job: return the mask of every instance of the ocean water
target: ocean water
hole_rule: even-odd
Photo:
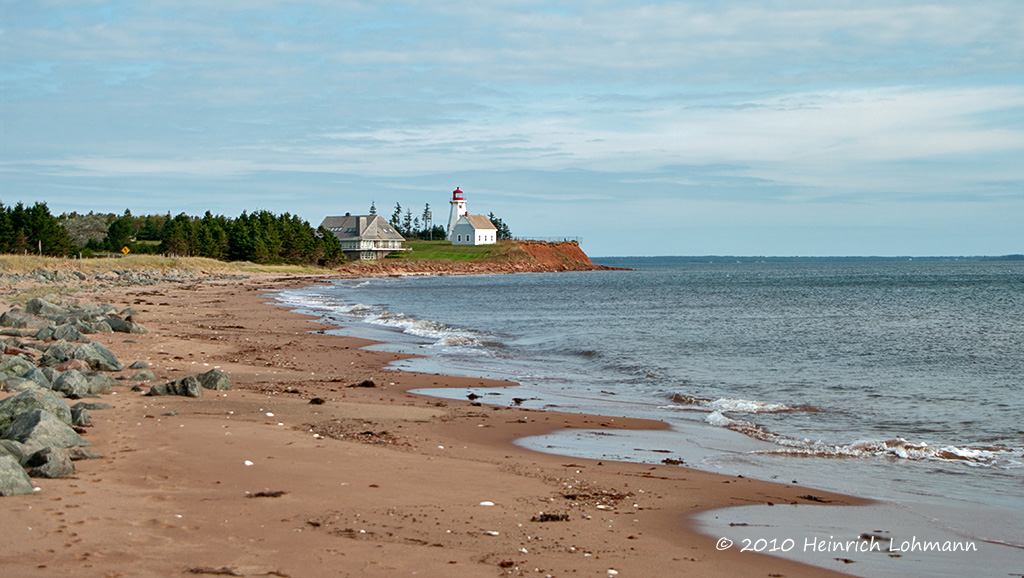
[[[983,554],[877,556],[838,570],[866,575],[957,575],[979,564],[998,575],[1024,571],[1024,261],[745,263],[698,264],[660,258],[614,263],[634,268],[628,271],[343,280],[280,293],[280,303],[316,313],[341,332],[377,339],[423,357],[399,363],[401,369],[505,378],[521,384],[513,389],[432,392],[442,396],[485,395],[484,402],[660,419],[673,426],[670,432],[569,432],[520,442],[537,450],[591,457],[656,462],[669,457],[696,468],[843,491],[884,501],[886,506],[873,514],[834,513],[834,532],[887,531],[876,524],[913,532],[921,540],[953,539],[976,541]],[[795,514],[769,528],[807,538],[808,527],[826,531]],[[727,532],[721,515],[711,514],[699,522],[711,534]],[[835,564],[836,556],[803,552],[805,561]]]

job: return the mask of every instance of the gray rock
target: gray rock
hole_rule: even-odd
[[[144,361],[138,360],[129,365],[128,368],[136,370],[143,369],[147,369],[150,367],[149,364]]]
[[[202,397],[202,388],[197,378],[192,376],[188,376],[182,379],[163,384],[152,386],[150,390],[146,395],[151,396],[176,395],[197,398]]]
[[[27,313],[44,317],[51,316],[65,315],[68,311],[66,308],[53,304],[48,301],[41,298],[33,298],[26,303],[25,310]]]
[[[0,457],[0,496],[26,495],[34,492],[31,480],[17,460],[10,456],[4,455]]]
[[[105,321],[113,331],[117,332],[139,334],[149,332],[139,324],[116,317],[108,317],[102,321]]]
[[[78,402],[72,407],[82,407],[92,411],[110,409],[113,407],[107,403],[85,402]]]
[[[67,450],[63,448],[47,447],[36,452],[30,456],[26,465],[29,467],[28,476],[35,478],[60,478],[74,474],[76,469]]]
[[[18,377],[0,377],[0,390],[4,390],[10,392],[21,392],[41,388],[41,385],[34,381]]]
[[[31,454],[43,448],[35,444],[31,444],[27,445],[13,440],[0,439],[0,454],[5,454],[10,455],[19,461],[23,467]]]
[[[106,321],[98,321],[90,324],[90,326],[95,333],[111,333],[114,331]]]
[[[110,393],[114,385],[117,385],[117,381],[107,373],[96,371],[88,371],[82,373],[88,382],[88,394],[92,395]]]
[[[53,338],[54,334],[54,327],[49,325],[41,329],[35,334],[35,338],[40,341],[46,341]]]
[[[60,421],[66,424],[71,424],[71,414],[70,409],[65,402],[58,397],[54,392],[46,389],[36,389],[22,392],[15,396],[10,397],[0,401],[0,433],[4,432],[17,418],[20,414],[37,409],[44,410],[55,416]]]
[[[0,363],[0,374],[15,377],[22,377],[36,369],[35,365],[31,362],[19,356],[6,356]]]
[[[27,444],[37,444],[43,447],[71,447],[92,445],[68,425],[49,412],[40,409],[37,409],[21,413],[4,433],[1,437]]]
[[[90,426],[92,425],[91,413],[86,408],[76,404],[77,405],[71,407],[72,425],[81,427]]]
[[[48,322],[43,318],[13,309],[0,315],[0,326],[22,329],[21,328],[36,330],[42,329],[47,326]]]
[[[91,340],[82,333],[78,326],[72,323],[67,323],[54,328],[52,336],[53,339],[62,340],[70,342],[83,343],[89,343]]]
[[[130,379],[134,381],[155,381],[156,377],[155,373],[151,370],[147,369],[143,369],[135,373]]]
[[[40,366],[53,366],[61,364],[72,359],[77,348],[74,344],[71,344],[64,341],[55,341],[47,347],[43,355],[38,362]]]
[[[121,371],[124,367],[122,363],[105,346],[100,343],[92,342],[77,347],[74,352],[74,358],[85,361],[89,364],[91,369],[101,371]]]
[[[213,369],[198,376],[201,386],[206,389],[221,391],[231,389],[231,384],[228,375],[219,369]]]
[[[64,394],[65,396],[75,398],[81,397],[90,393],[89,383],[85,376],[79,371],[73,369],[62,373],[53,384],[53,390]]]
[[[118,313],[123,317],[133,316],[138,316],[139,312],[132,307],[127,307]]]
[[[79,447],[74,447],[72,448],[67,448],[68,454],[72,461],[77,461],[85,459],[96,459],[103,458],[103,455],[87,448]]]

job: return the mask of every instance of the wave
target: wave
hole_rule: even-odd
[[[1024,449],[1000,446],[960,447],[951,445],[937,446],[920,441],[911,441],[901,438],[861,441],[848,444],[831,445],[820,441],[800,440],[777,434],[760,425],[727,417],[718,410],[705,417],[705,422],[713,426],[726,428],[759,440],[783,446],[777,449],[755,450],[755,454],[829,458],[864,458],[873,457],[925,461],[929,460],[961,463],[972,466],[989,466],[1016,467],[1022,464],[1020,459],[1024,457]]]
[[[738,413],[772,413],[795,412],[819,412],[819,409],[809,405],[790,406],[785,404],[760,401],[730,398],[709,399],[677,394],[672,394],[669,398],[677,404],[661,406],[662,409],[673,409],[687,411],[725,412]]]

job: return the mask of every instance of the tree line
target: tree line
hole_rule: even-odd
[[[330,266],[343,260],[344,256],[339,242],[333,234],[319,227],[315,228],[303,219],[287,213],[278,215],[263,210],[250,213],[245,212],[233,219],[222,215],[214,216],[208,211],[201,217],[178,214],[134,216],[127,209],[123,215],[97,213],[52,215],[45,203],[37,203],[30,208],[18,203],[11,208],[0,203],[0,253],[37,253],[50,256],[89,255],[105,252],[119,252],[126,246],[131,252],[205,257],[228,261],[247,261],[263,264],[302,264]]]

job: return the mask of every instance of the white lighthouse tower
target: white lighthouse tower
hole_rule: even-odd
[[[463,191],[457,188],[452,192],[451,210],[446,233],[446,240],[451,241],[454,228],[460,217],[467,214],[466,201],[463,196]]]

